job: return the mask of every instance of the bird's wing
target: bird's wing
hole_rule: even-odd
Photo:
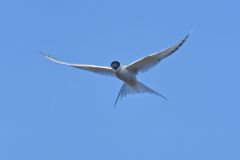
[[[122,86],[115,101],[114,107],[116,107],[116,105],[119,99],[123,99],[122,98],[127,96],[128,95],[132,94],[147,93],[154,94],[161,97],[166,100],[168,99],[159,93],[155,91],[138,81],[134,82],[136,83],[130,85],[124,82],[122,85]]]
[[[190,34],[189,33],[186,37],[179,42],[172,46],[166,49],[161,51],[147,56],[132,63],[127,66],[126,68],[130,71],[137,74],[139,72],[143,72],[148,70],[157,64],[164,58],[165,58],[173,53],[180,48],[187,39],[188,38]]]
[[[110,76],[114,76],[115,75],[113,70],[112,69],[112,68],[104,66],[89,65],[81,64],[77,64],[67,63],[56,59],[44,53],[41,53],[44,57],[51,61],[55,62],[56,63],[65,65],[77,68],[89,71],[96,73]]]

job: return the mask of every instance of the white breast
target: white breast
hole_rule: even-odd
[[[117,69],[116,74],[116,76],[120,79],[126,82],[129,82],[137,80],[136,79],[136,75],[133,73],[129,71],[124,67],[126,66],[121,66]]]

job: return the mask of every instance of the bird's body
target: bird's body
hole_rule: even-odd
[[[115,74],[116,72],[116,77],[125,82],[128,84],[130,84],[134,83],[135,80],[136,82],[136,78],[137,79],[135,74],[128,70],[127,70],[125,66],[120,65],[120,67],[116,70]]]
[[[173,46],[159,52],[149,55],[134,62],[130,64],[125,66],[120,64],[120,62],[116,61],[111,62],[111,67],[101,66],[90,65],[78,64],[73,64],[60,61],[47,55],[43,53],[44,57],[56,63],[62,64],[89,71],[96,73],[112,76],[113,76],[123,81],[123,84],[118,94],[117,98],[115,102],[115,107],[119,98],[125,97],[126,96],[130,94],[143,93],[148,93],[157,95],[167,100],[164,96],[146,86],[137,80],[137,77],[136,77],[139,72],[144,72],[146,71],[157,64],[164,58],[172,54],[173,53],[185,42],[189,35],[188,34],[185,38]]]

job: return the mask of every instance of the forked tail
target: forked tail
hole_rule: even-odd
[[[166,100],[168,99],[159,93],[155,91],[138,81],[135,81],[134,84],[129,85],[131,84],[123,83],[123,84],[121,88],[115,101],[114,107],[116,107],[117,101],[118,103],[119,97],[121,100],[124,96],[125,97],[130,94],[148,93],[153,94],[159,96],[160,96],[164,99]]]

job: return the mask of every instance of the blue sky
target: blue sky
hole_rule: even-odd
[[[93,160],[97,159],[108,160],[153,160],[166,159],[164,160],[240,159],[239,92],[240,88],[239,63],[240,56],[238,47],[240,34],[239,9],[240,1],[192,1],[188,0],[176,1],[161,1],[153,0],[143,1],[131,0],[114,1],[106,0],[98,1],[94,0],[82,1],[46,1],[1,1],[0,10],[0,48],[1,58],[0,69],[1,73],[0,94],[0,160],[53,160],[78,159]],[[49,62],[40,55],[38,51],[44,51],[55,57],[69,62],[102,65],[109,65],[114,60],[118,60],[123,64],[127,64],[146,55],[170,46],[178,41],[192,30],[194,31],[182,48],[147,73],[139,75],[139,80],[167,97],[168,102],[156,96],[150,95],[140,95],[130,96],[120,101],[115,111],[113,107],[114,101],[121,86],[121,82],[116,79],[94,74]]]

